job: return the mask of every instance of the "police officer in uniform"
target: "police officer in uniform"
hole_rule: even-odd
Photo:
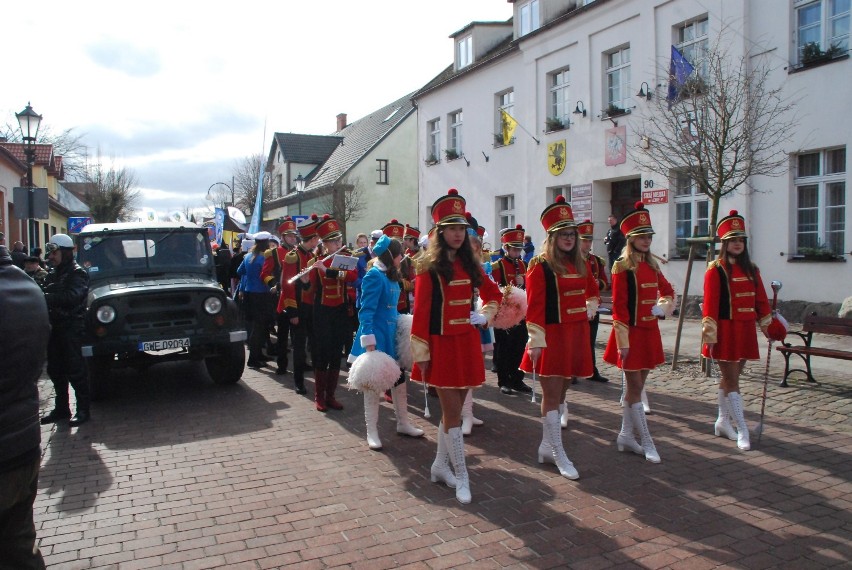
[[[73,240],[66,234],[55,234],[46,245],[48,259],[53,268],[45,280],[44,291],[52,329],[48,345],[47,371],[55,390],[55,408],[40,420],[43,425],[70,418],[69,426],[78,426],[90,420],[90,400],[89,383],[86,366],[81,351],[81,343],[89,282],[88,272],[75,262]],[[69,398],[69,384],[74,390],[77,404],[75,416],[71,418]]]

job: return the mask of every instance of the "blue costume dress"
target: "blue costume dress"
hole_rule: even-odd
[[[391,281],[386,275],[386,270],[382,264],[376,260],[373,265],[366,273],[361,284],[361,302],[358,315],[360,323],[356,336],[357,342],[354,343],[348,360],[351,362],[365,351],[366,346],[375,345],[377,349],[396,359],[396,336],[398,312],[397,303],[400,293],[399,283]]]

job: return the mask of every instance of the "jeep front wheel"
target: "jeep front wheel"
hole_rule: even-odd
[[[245,345],[241,342],[232,343],[219,354],[205,359],[205,365],[208,373],[212,380],[217,384],[233,384],[239,381],[245,368]]]

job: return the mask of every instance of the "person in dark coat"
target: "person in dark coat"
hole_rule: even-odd
[[[604,241],[607,250],[608,258],[608,267],[610,270],[621,254],[626,244],[626,238],[619,228],[619,221],[615,214],[610,214],[608,220],[610,227],[606,234]]]
[[[50,318],[51,332],[48,347],[48,361],[47,370],[55,389],[55,405],[53,410],[40,420],[43,425],[70,418],[69,426],[78,426],[90,420],[90,397],[88,376],[85,362],[81,352],[81,344],[89,283],[88,272],[75,262],[73,240],[65,234],[55,234],[46,245],[53,268],[45,279],[44,292]],[[76,399],[76,415],[71,419],[69,396],[69,384],[73,387]]]
[[[36,543],[36,532],[33,517],[33,505],[36,497],[38,476],[41,457],[41,432],[38,419],[39,397],[37,382],[43,369],[50,330],[47,307],[41,290],[31,278],[15,267],[5,246],[0,246],[0,337],[3,341],[0,345],[0,423],[0,563],[4,568],[41,569],[46,567]]]

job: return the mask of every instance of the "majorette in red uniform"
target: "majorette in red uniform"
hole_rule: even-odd
[[[415,298],[411,338],[412,357],[415,363],[412,379],[437,387],[442,409],[442,419],[438,431],[438,448],[436,458],[431,468],[432,482],[442,481],[456,489],[456,498],[463,503],[469,503],[471,499],[468,476],[465,463],[463,436],[461,429],[461,410],[468,389],[483,385],[485,374],[478,330],[474,324],[485,327],[496,313],[502,294],[497,285],[485,276],[479,260],[475,258],[466,229],[465,200],[454,188],[435,201],[431,211],[437,230],[418,268],[415,287]],[[477,286],[483,302],[482,314],[473,311],[473,294]],[[448,464],[451,457],[455,471],[454,475]]]
[[[628,238],[623,254],[614,264],[612,270],[613,326],[604,355],[604,361],[622,368],[626,385],[622,428],[616,441],[619,451],[627,450],[645,456],[647,460],[658,464],[660,459],[650,435],[641,399],[641,394],[649,371],[665,361],[657,319],[672,314],[674,307],[674,290],[662,273],[650,250],[653,232],[649,213],[642,202],[637,202],[634,210],[625,215],[620,224],[620,231]],[[634,428],[640,432],[641,446],[635,439]]]
[[[350,251],[342,246],[342,234],[339,222],[326,213],[316,228],[326,254],[321,260],[316,258],[310,263],[313,269],[300,280],[309,279],[315,294],[313,325],[314,331],[311,346],[316,386],[315,403],[318,411],[325,412],[329,408],[337,410],[343,409],[342,404],[334,396],[338,384],[342,353],[348,336],[352,334],[348,326],[341,326],[349,321],[349,311],[354,309],[347,290],[357,279],[356,269],[342,270],[330,268],[335,254],[350,255]]]
[[[286,314],[290,322],[293,340],[294,380],[296,392],[305,395],[304,374],[307,368],[307,345],[313,334],[313,298],[315,293],[310,284],[297,279],[291,283],[292,279],[308,268],[314,255],[313,250],[319,242],[317,231],[319,220],[316,213],[296,227],[303,241],[285,256],[280,284],[281,290],[277,310]]]
[[[598,284],[599,289],[602,294],[605,291],[609,290],[610,286],[605,269],[606,262],[600,257],[591,252],[592,243],[594,238],[594,225],[589,219],[585,219],[582,223],[578,225],[578,236],[580,240],[580,247],[585,259],[587,259],[592,272]],[[594,317],[590,322],[590,345],[594,373],[590,380],[600,382],[608,382],[608,379],[602,376],[597,368],[596,364],[595,347],[600,318],[600,316],[597,312]],[[563,428],[567,426],[563,422]]]
[[[531,392],[531,388],[523,382],[524,372],[519,368],[527,340],[526,322],[522,321],[519,325],[508,329],[495,329],[495,343],[494,360],[497,371],[498,386],[503,394],[511,395],[516,390],[525,393]],[[491,263],[491,278],[502,288],[513,286],[526,289],[526,265],[522,259],[525,231],[522,225],[518,224],[513,228],[505,228],[500,231],[501,242],[504,253],[499,259]]]
[[[299,239],[299,234],[295,222],[288,215],[278,227],[278,232],[282,239],[282,243],[277,247],[268,249],[265,253],[265,258],[261,273],[261,278],[274,294],[278,293],[276,313],[277,343],[277,375],[282,375],[287,372],[288,360],[288,350],[290,326],[289,318],[281,308],[281,298],[282,294],[281,279],[287,254],[297,246]]]
[[[530,260],[526,276],[528,344],[520,368],[526,372],[536,372],[541,380],[542,394],[541,414],[543,437],[538,449],[538,461],[555,463],[562,475],[570,479],[579,479],[579,474],[565,453],[561,434],[560,415],[564,410],[565,395],[573,377],[590,377],[593,373],[589,342],[589,320],[596,314],[599,303],[599,291],[596,279],[580,250],[577,228],[570,205],[561,194],[554,202],[545,208],[540,217],[541,223],[547,234],[541,253]]]
[[[703,355],[718,362],[721,374],[718,396],[718,415],[714,428],[715,435],[738,441],[739,449],[750,450],[749,432],[744,418],[742,401],[739,392],[739,376],[744,361],[759,359],[756,329],[756,322],[766,334],[771,318],[770,304],[758,269],[751,261],[748,255],[744,219],[733,209],[728,216],[721,219],[717,226],[717,234],[722,243],[718,259],[712,262],[705,273],[702,328]],[[731,414],[737,423],[736,432],[730,421]]]
[[[400,282],[401,292],[400,302],[398,307],[399,313],[410,313],[413,306],[414,294],[414,287],[416,276],[416,268],[417,258],[422,254],[418,242],[421,234],[418,228],[406,224],[403,237],[403,242],[405,249],[400,271],[402,278]],[[403,295],[405,299],[403,302]]]

